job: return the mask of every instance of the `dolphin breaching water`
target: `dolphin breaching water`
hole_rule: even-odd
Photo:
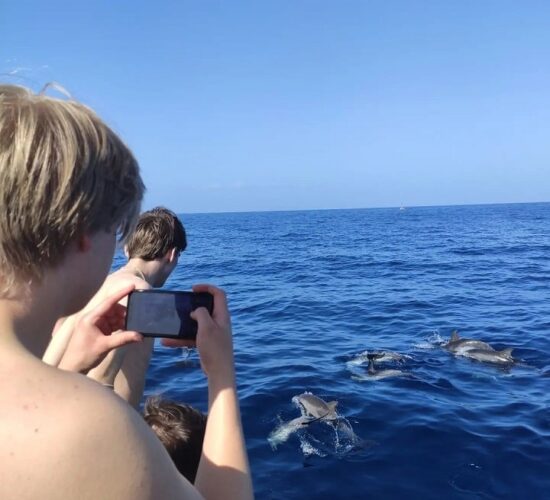
[[[337,401],[325,401],[309,392],[305,392],[292,398],[292,402],[299,408],[301,416],[286,422],[281,420],[279,424],[268,436],[268,440],[273,450],[279,445],[287,441],[293,433],[297,432],[304,455],[317,454],[321,456],[328,454],[336,456],[341,456],[354,450],[370,447],[374,442],[364,440],[355,435],[352,427],[347,419],[336,412]],[[328,434],[318,425],[320,424],[328,430]]]
[[[457,331],[453,331],[450,339],[443,347],[456,355],[465,357],[479,361],[496,364],[511,364],[515,362],[511,354],[514,349],[508,348],[497,352],[493,347],[483,341],[461,338]]]
[[[287,422],[282,422],[272,431],[268,437],[268,440],[273,450],[275,450],[279,444],[287,441],[291,434],[304,427],[316,419],[302,416]]]
[[[278,445],[288,440],[291,434],[310,425],[312,422],[324,421],[328,423],[337,422],[340,418],[336,412],[337,401],[326,402],[322,399],[310,393],[307,392],[293,397],[292,401],[300,410],[301,416],[287,422],[282,422],[269,435],[268,440],[272,448],[276,449]]]
[[[310,393],[303,393],[303,394],[292,397],[292,402],[299,406],[302,412],[302,416],[306,417],[310,417],[313,419],[323,419],[328,421],[335,420],[339,418],[336,412],[337,401],[326,402],[320,398]]]

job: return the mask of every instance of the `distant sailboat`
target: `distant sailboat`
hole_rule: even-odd
[[[398,209],[401,211],[405,211],[406,209],[406,207],[402,206]]]

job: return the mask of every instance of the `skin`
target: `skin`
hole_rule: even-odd
[[[214,287],[203,285],[196,290],[207,290],[214,295],[215,312],[212,318],[204,308],[194,312],[199,325],[197,340],[202,366],[208,377],[209,393],[209,415],[203,451],[195,487],[179,474],[163,446],[139,415],[125,402],[97,383],[79,374],[58,369],[42,362],[42,356],[57,318],[70,315],[82,309],[104,280],[114,253],[115,233],[101,232],[83,236],[66,250],[62,265],[45,271],[44,278],[31,284],[28,291],[13,299],[0,298],[0,466],[4,476],[0,484],[0,498],[41,499],[72,498],[88,499],[111,498],[126,500],[192,498],[254,498],[240,419],[235,383],[231,327],[224,292]],[[109,328],[120,328],[117,302],[131,290],[129,285],[82,316],[75,326],[76,330],[85,329],[85,337],[101,339]]]
[[[123,332],[113,336],[113,346],[105,346],[107,350],[103,352],[91,345],[87,345],[87,350],[83,348],[83,343],[88,341],[73,334],[78,318],[112,294],[125,287],[133,285],[137,289],[149,289],[162,286],[178,263],[178,253],[175,248],[168,251],[163,257],[149,261],[138,258],[130,258],[127,264],[107,277],[102,286],[82,311],[67,318],[56,330],[43,358],[45,362],[63,369],[87,374],[91,378],[105,385],[112,385],[116,393],[137,409],[142,399],[146,376],[153,350],[154,339],[134,335],[130,336]],[[128,298],[124,296],[120,301],[120,309],[125,313]],[[84,352],[89,354],[88,359],[81,359]]]

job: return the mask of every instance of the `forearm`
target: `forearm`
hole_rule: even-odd
[[[121,366],[125,355],[127,347],[121,347],[110,352],[102,362],[98,366],[87,373],[88,377],[106,386],[110,386],[114,389],[116,377],[119,372]]]
[[[225,381],[219,384],[209,381],[209,409],[207,425],[203,446],[203,451],[195,483],[196,487],[207,499],[230,498],[249,499],[253,498],[253,490],[250,471],[244,438],[236,389],[234,381]]]
[[[145,385],[145,381],[153,350],[154,343],[154,339],[150,338],[146,338],[141,343],[129,346],[121,368],[116,377],[114,387],[116,393],[135,408],[138,408],[142,398]]]
[[[57,367],[60,363],[71,339],[76,321],[76,316],[73,315],[66,318],[53,336],[43,356],[42,360],[49,365]]]

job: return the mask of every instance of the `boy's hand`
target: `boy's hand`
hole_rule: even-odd
[[[234,382],[235,373],[233,351],[232,335],[230,315],[227,304],[226,296],[224,291],[212,285],[201,284],[193,286],[193,292],[209,292],[215,300],[212,317],[206,308],[202,307],[197,309],[191,313],[191,317],[198,322],[197,347],[199,352],[202,369],[209,378],[218,378],[224,382]]]
[[[202,307],[191,312],[191,316],[198,324],[198,331],[196,341],[164,338],[161,343],[167,347],[197,347],[199,352],[201,366],[207,377],[216,379],[223,383],[234,382],[235,374],[231,324],[230,315],[227,304],[226,296],[224,291],[212,285],[200,284],[193,286],[193,292],[208,292],[213,296],[214,302],[212,317],[206,308]]]
[[[59,365],[63,369],[85,373],[99,364],[111,350],[131,343],[140,342],[143,338],[139,333],[130,331],[117,331],[123,330],[126,313],[126,308],[117,302],[125,297],[134,289],[134,285],[127,285],[106,299],[93,309],[79,318],[68,346]],[[117,332],[116,336],[111,334]]]

